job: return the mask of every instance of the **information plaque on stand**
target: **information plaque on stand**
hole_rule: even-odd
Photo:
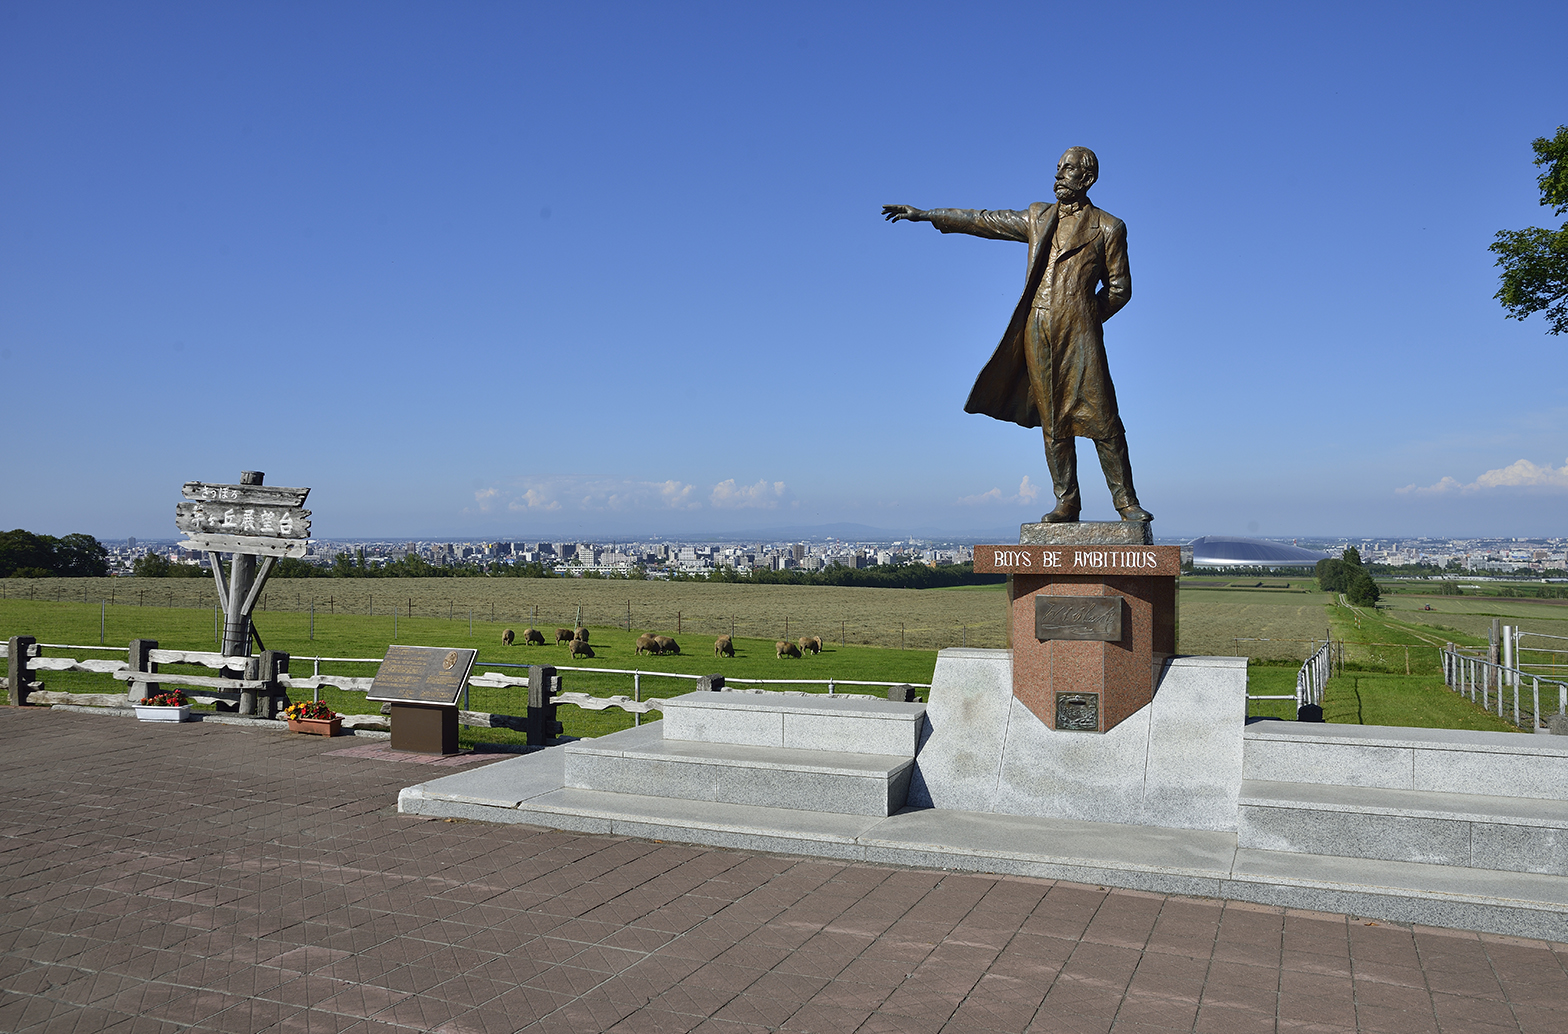
[[[391,703],[391,747],[395,750],[445,755],[458,753],[458,700],[467,682],[477,656],[477,650],[393,645],[389,647],[367,694],[367,700]]]

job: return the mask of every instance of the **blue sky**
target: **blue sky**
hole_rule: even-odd
[[[7,463],[0,527],[171,538],[180,483],[266,470],[268,483],[311,486],[315,533],[328,537],[614,537],[856,522],[908,534],[1001,534],[1051,508],[1039,434],[961,411],[971,382],[999,339],[1024,278],[1024,246],[881,222],[880,204],[1017,209],[1049,197],[1055,159],[1070,144],[1095,148],[1102,166],[1092,200],[1128,223],[1134,297],[1106,332],[1139,491],[1160,535],[1568,535],[1568,372],[1542,322],[1504,320],[1488,245],[1496,230],[1543,224],[1529,142],[1565,122],[1565,4],[1059,4],[46,4],[0,7],[0,440]],[[1115,516],[1087,442],[1082,444],[1086,520]]]

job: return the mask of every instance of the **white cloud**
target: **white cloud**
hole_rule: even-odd
[[[715,485],[710,494],[710,504],[716,508],[745,508],[776,509],[786,494],[785,482],[780,481],[770,483],[762,479],[753,485],[738,486],[735,479],[728,479]]]
[[[503,503],[510,512],[606,511],[627,511],[701,508],[702,503],[695,496],[696,486],[673,480],[660,482],[593,476],[562,476],[539,478],[522,478],[475,492],[482,511],[486,512]]]
[[[1506,467],[1486,471],[1470,483],[1462,483],[1447,475],[1433,485],[1422,487],[1412,484],[1396,489],[1396,493],[1425,495],[1454,493],[1469,494],[1501,488],[1521,487],[1568,488],[1568,460],[1561,468],[1553,468],[1549,463],[1542,467],[1523,458]]]
[[[694,485],[686,484],[673,480],[668,480],[658,486],[661,498],[666,505],[674,508],[695,509],[701,507],[699,502],[691,498],[695,489]]]
[[[969,506],[998,504],[1019,505],[1032,503],[1041,493],[1040,487],[1032,483],[1027,474],[1022,479],[1016,494],[1004,496],[1000,488],[994,488],[986,492],[971,496],[961,497],[956,501],[960,504]]]
[[[561,509],[560,503],[544,492],[536,488],[529,488],[521,496],[510,501],[507,508],[513,512],[537,510],[542,511],[556,511]]]

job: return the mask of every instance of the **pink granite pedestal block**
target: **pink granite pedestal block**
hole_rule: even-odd
[[[1014,695],[1052,731],[1107,732],[1150,702],[1164,662],[1175,652],[1176,582],[1180,564],[1180,548],[1111,542],[1101,545],[1077,542],[1062,545],[976,546],[974,570],[1008,572]],[[1042,625],[1038,611],[1043,597],[1047,616]],[[1082,528],[1074,528],[1075,537],[1082,538]],[[1103,601],[1117,601],[1107,609]]]
[[[1010,608],[1014,666],[1014,695],[1050,729],[1064,731],[1058,721],[1060,698],[1098,694],[1094,728],[1075,731],[1106,732],[1150,702],[1164,661],[1175,652],[1176,579],[1168,577],[1111,576],[1107,577],[1016,575],[1012,578]],[[1040,640],[1036,638],[1036,597],[1106,597],[1120,601],[1122,637],[1116,641],[1076,640]],[[1068,713],[1078,710],[1069,700]]]

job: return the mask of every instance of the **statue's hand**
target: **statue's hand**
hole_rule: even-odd
[[[924,212],[911,206],[892,204],[883,206],[882,213],[885,219],[890,222],[905,220],[910,221],[924,221]]]

